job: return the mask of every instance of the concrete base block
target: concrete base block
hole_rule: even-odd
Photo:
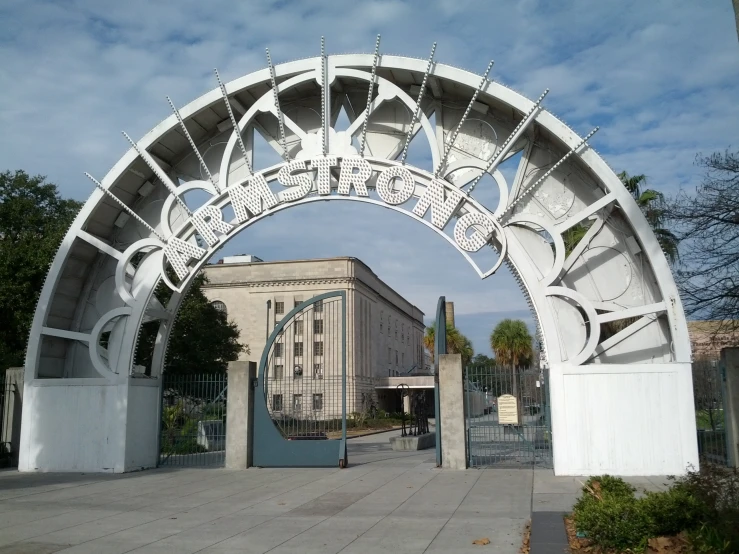
[[[390,442],[392,450],[397,451],[417,451],[435,447],[436,441],[435,433],[428,433],[416,436],[394,437],[390,438]]]

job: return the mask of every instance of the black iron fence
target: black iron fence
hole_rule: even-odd
[[[7,413],[7,405],[10,403],[6,401],[13,393],[11,384],[9,378],[7,381],[5,371],[0,374],[0,467],[5,467],[10,464],[12,454],[11,449],[11,444],[7,436],[7,429],[10,419]]]
[[[168,375],[163,376],[159,466],[221,466],[225,465],[226,431],[227,374],[179,375]]]
[[[525,466],[552,467],[552,444],[547,374],[545,370],[529,368],[510,369],[489,365],[469,365],[464,373],[466,426],[468,445],[468,461],[470,467],[521,467]]]
[[[729,466],[728,440],[725,423],[726,405],[726,382],[724,369],[718,360],[706,359],[700,359],[693,362],[692,369],[697,436],[699,455],[702,460],[721,465]]]

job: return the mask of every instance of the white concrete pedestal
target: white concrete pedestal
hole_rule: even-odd
[[[119,473],[156,467],[158,456],[158,438],[160,422],[160,379],[122,377],[118,382],[105,379],[37,379],[24,383],[21,438],[18,469],[22,472],[100,472]]]

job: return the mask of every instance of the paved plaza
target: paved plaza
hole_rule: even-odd
[[[170,468],[118,475],[80,474],[21,474],[8,470],[0,472],[0,554],[63,552],[67,554],[150,553],[377,553],[518,552],[523,528],[533,511],[568,511],[581,488],[577,478],[555,478],[550,470],[500,469],[449,471],[436,469],[433,450],[409,453],[393,453],[387,445],[391,432],[350,440],[350,467],[346,469],[253,469],[235,472],[222,469]],[[664,479],[631,479],[637,486],[653,490],[663,487]],[[489,538],[488,546],[473,546],[474,539]]]

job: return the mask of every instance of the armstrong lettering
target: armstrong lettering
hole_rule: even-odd
[[[168,240],[163,256],[181,281],[193,271],[189,265],[193,260],[197,262],[213,252],[196,246],[184,238],[192,235],[193,230],[212,249],[241,224],[277,206],[299,201],[314,193],[320,196],[349,196],[353,190],[357,197],[369,197],[368,187],[375,189],[382,202],[396,209],[416,195],[417,201],[411,210],[402,209],[416,219],[422,219],[430,210],[430,224],[442,231],[452,218],[464,208],[466,213],[456,221],[452,238],[459,248],[467,252],[476,252],[489,242],[497,224],[463,192],[446,181],[429,177],[418,182],[412,171],[406,166],[395,165],[376,167],[368,160],[358,156],[339,157],[335,156],[322,156],[306,160],[294,160],[283,165],[276,174],[270,173],[285,189],[276,194],[270,188],[264,173],[256,173],[244,181],[231,186],[207,205],[195,212],[177,234]],[[223,213],[216,205],[222,205],[224,200],[233,207],[235,219],[230,222],[223,221]]]

